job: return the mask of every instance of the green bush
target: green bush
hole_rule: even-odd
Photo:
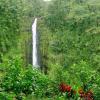
[[[1,81],[1,87],[4,91],[9,92],[13,92],[17,95],[21,95],[19,94],[24,93],[25,95],[32,94],[32,93],[36,96],[42,97],[43,96],[49,95],[50,93],[50,89],[49,85],[51,82],[51,81],[48,77],[43,74],[38,70],[34,68],[33,70],[31,65],[30,65],[26,68],[22,66],[21,60],[20,58],[17,58],[13,59],[4,65],[3,63],[3,66],[6,66],[6,72],[4,76]]]
[[[0,92],[0,100],[13,100],[15,96],[16,95],[12,93],[12,94],[5,92]]]

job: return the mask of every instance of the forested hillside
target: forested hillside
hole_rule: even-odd
[[[100,100],[100,1],[98,0],[53,0],[49,1],[39,0],[0,0],[0,100]],[[40,63],[40,68],[38,69],[32,66],[32,29],[32,24],[37,17],[38,25],[37,23],[38,43],[38,47]]]

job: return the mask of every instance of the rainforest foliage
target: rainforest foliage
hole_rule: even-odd
[[[53,0],[46,2],[42,0],[0,0],[0,100],[59,100],[100,100],[100,1],[98,0]],[[40,63],[41,69],[32,69],[31,61],[32,57],[31,48],[32,50],[32,37],[31,26],[33,22],[36,17],[38,18],[38,23],[37,27],[39,43],[38,42]]]

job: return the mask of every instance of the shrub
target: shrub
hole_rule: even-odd
[[[6,92],[0,92],[0,100],[13,100],[15,95],[16,94],[10,94]]]
[[[36,96],[42,97],[43,96],[49,95],[50,93],[50,89],[49,85],[51,82],[51,81],[47,76],[43,74],[38,70],[34,68],[33,70],[31,65],[27,66],[29,67],[27,68],[22,67],[21,59],[19,58],[14,58],[16,59],[12,59],[12,61],[7,61],[9,62],[5,65],[3,66],[7,66],[6,68],[6,72],[4,76],[1,81],[1,87],[4,91],[9,92],[13,92],[17,95],[21,95],[19,94],[24,93],[25,95],[32,94],[32,93]]]

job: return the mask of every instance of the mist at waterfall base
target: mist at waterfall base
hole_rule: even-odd
[[[36,32],[37,24],[37,19],[36,17],[32,26],[32,66],[35,67],[39,67],[38,60],[37,47],[37,30]]]

